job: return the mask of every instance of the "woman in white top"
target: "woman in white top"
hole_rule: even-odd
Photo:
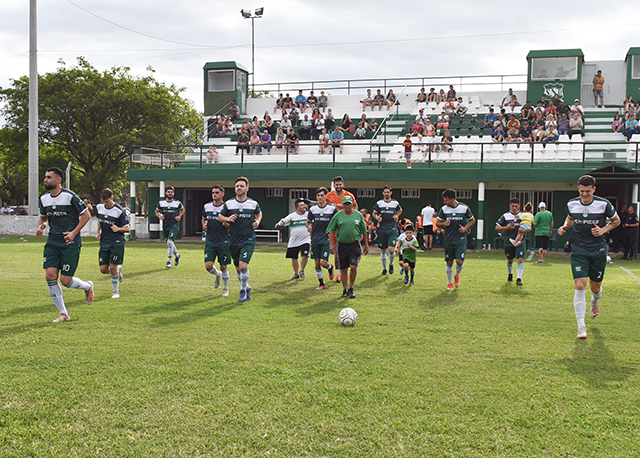
[[[326,129],[323,128],[319,137],[319,152],[320,154],[324,154],[326,149],[329,149],[330,136],[327,133]]]
[[[423,135],[422,134],[418,134],[417,141],[415,144],[416,146],[416,150],[418,154],[422,153],[422,157],[424,161],[425,160],[427,155],[427,146],[423,139]]]

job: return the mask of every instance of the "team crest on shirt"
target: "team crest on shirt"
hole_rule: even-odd
[[[455,217],[456,215],[455,211],[453,214],[452,212],[452,216]]]
[[[584,212],[583,215],[584,218],[588,217],[589,214],[586,212]]]
[[[52,209],[55,210],[57,206],[55,202],[53,202],[52,205]]]

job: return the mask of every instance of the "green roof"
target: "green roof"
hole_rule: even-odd
[[[207,70],[210,69],[239,69],[244,71],[248,73],[248,69],[243,65],[234,61],[225,61],[221,62],[208,62],[204,65],[203,69]]]
[[[533,58],[550,57],[573,57],[577,56],[580,57],[585,57],[581,49],[558,49],[556,50],[531,50],[527,56],[527,59]]]
[[[626,58],[630,56],[631,55],[640,55],[640,47],[630,47],[628,51],[625,58],[625,61],[627,60]]]

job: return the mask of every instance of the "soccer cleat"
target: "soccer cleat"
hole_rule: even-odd
[[[228,287],[223,287],[222,294],[223,297],[229,296],[229,291]]]
[[[290,280],[292,280],[299,279],[300,277],[298,273],[294,273],[290,278]]]
[[[172,264],[170,259],[166,264],[166,268],[171,268]]]
[[[354,299],[356,296],[353,287],[349,287],[348,292],[348,296],[350,299]]]
[[[591,318],[593,319],[597,317],[599,313],[599,299],[594,300],[593,296],[592,295],[591,307],[591,311],[590,309],[591,314]]]
[[[88,281],[86,282],[90,284],[90,289],[85,291],[86,301],[88,305],[92,304],[94,301],[94,285],[92,281]]]
[[[348,290],[346,289],[344,289],[342,294],[341,297],[343,298],[347,298],[348,296]]]
[[[450,282],[447,286],[447,290],[449,291],[453,291],[454,287],[455,286],[451,283]]]
[[[454,284],[457,289],[460,285],[460,276],[454,276]]]
[[[508,278],[507,280],[508,282],[512,282],[513,280],[513,274],[508,274]]]
[[[305,279],[306,277],[305,273],[304,271],[300,271],[299,274],[299,278],[301,279]]]
[[[383,276],[385,276],[387,274],[387,270],[385,269],[384,268],[381,274]]]
[[[578,331],[577,338],[580,339],[586,339],[587,337],[587,331],[586,326],[583,325],[578,327]]]
[[[120,297],[119,293],[112,293],[111,299],[112,297],[112,299],[116,299],[120,298]]]
[[[175,266],[178,266],[179,265],[179,261],[181,256],[180,254],[176,254],[175,257]]]
[[[123,280],[122,270],[122,266],[120,264],[117,268],[117,272],[119,277],[119,282],[122,282]]]
[[[56,319],[52,321],[55,323],[60,323],[65,321],[69,321],[70,319],[71,318],[67,315],[62,314]]]
[[[325,285],[321,285],[317,287],[316,290],[323,290],[325,289]]]
[[[408,275],[405,275],[403,280],[404,284],[408,284],[409,280],[409,279]]]
[[[541,260],[537,260],[536,263],[543,263],[545,262]]]
[[[214,283],[214,288],[216,288],[217,289],[220,285],[222,274],[220,273],[219,272],[216,276]]]
[[[388,269],[390,275],[394,273],[394,268],[393,264],[390,263],[389,267],[389,271]]]
[[[249,285],[246,290],[246,295],[245,302],[247,302],[251,300],[251,294],[250,296],[251,290],[252,289]]]
[[[335,270],[333,266],[331,266],[331,268],[329,270],[329,280],[333,280],[334,278],[334,270]]]
[[[247,295],[246,290],[240,290],[238,302],[245,302],[246,300]]]
[[[522,286],[523,284],[522,280],[520,279],[522,278],[517,278],[516,283],[518,285]]]
[[[341,282],[341,276],[342,275],[338,274],[336,276],[336,282]]]
[[[414,286],[414,280],[412,279],[409,284],[410,286]]]

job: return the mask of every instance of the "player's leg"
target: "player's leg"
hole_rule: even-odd
[[[112,291],[112,299],[119,298],[119,285],[121,281],[121,267],[123,263],[124,255],[124,245],[112,247],[109,253],[108,258],[109,264],[108,268],[111,275]]]
[[[577,338],[582,339],[587,339],[587,334],[586,326],[584,321],[586,310],[586,299],[587,281],[589,269],[589,260],[584,256],[576,255],[572,253],[571,258],[571,264],[574,281],[574,310],[578,328]]]
[[[387,273],[387,257],[388,253],[387,252],[387,248],[382,249],[382,241],[380,244],[381,249],[381,253],[380,256],[383,268],[381,275],[386,275]]]
[[[310,249],[310,244],[305,244],[300,247],[301,260],[300,258],[300,276],[301,280],[306,278],[305,269],[308,262]]]
[[[299,262],[298,258],[293,258],[291,259],[292,265],[292,269],[293,267],[294,275],[290,278],[294,279],[298,279],[299,277]]]
[[[451,246],[450,244],[445,244],[444,248],[445,256],[445,269],[447,277],[447,288],[449,291],[453,290],[453,263],[455,259],[455,246]]]
[[[507,258],[508,282],[512,282],[513,280],[513,259],[515,259],[515,247],[505,247],[504,252],[505,250],[505,255]]]
[[[43,267],[45,270],[45,276],[49,293],[60,314],[58,318],[53,322],[61,322],[69,319],[69,314],[64,303],[62,290],[58,282],[60,257],[59,254],[60,248],[47,245],[45,245],[44,252],[44,260]]]
[[[108,250],[100,249],[98,254],[99,260],[99,267],[100,271],[102,274],[106,274],[110,272],[109,265],[109,259],[110,251]]]
[[[334,276],[334,270],[335,272],[334,266],[329,263],[330,245],[328,244],[319,246],[320,260],[320,265],[328,270],[330,280],[333,280]]]
[[[62,264],[60,281],[64,287],[75,289],[80,289],[85,291],[86,300],[87,304],[91,304],[94,300],[93,281],[84,281],[74,275],[78,265],[80,253],[80,247],[67,247],[61,250],[61,260]]]
[[[415,263],[416,262],[407,262],[407,266],[409,267],[410,271],[410,286],[413,286],[414,284]]]
[[[455,260],[456,264],[454,278],[454,286],[459,288],[460,284],[460,274],[464,266],[464,259],[465,253],[463,252],[462,254],[457,256]]]
[[[239,302],[251,301],[250,292],[251,294],[251,287],[248,282],[250,274],[248,266],[255,248],[254,244],[249,243],[242,246],[240,250],[238,266],[239,272],[239,277],[241,285],[241,293]],[[244,300],[241,299],[244,295]]]
[[[325,288],[323,277],[321,258],[320,260],[319,245],[312,245],[311,256],[314,261],[315,272],[319,283],[319,286],[315,289],[322,290]]]
[[[205,270],[211,274],[215,276],[214,284],[214,288],[218,288],[222,277],[222,273],[215,266],[216,256],[221,265],[223,261],[223,253],[218,251],[216,247],[209,245],[205,245]],[[227,274],[227,280],[228,278],[228,272]]]
[[[395,246],[397,242],[397,233],[391,232],[393,233],[388,234],[387,239],[387,243],[389,254],[389,274],[394,274],[394,261],[396,254],[395,250]]]
[[[298,253],[298,249],[295,247],[288,247],[286,253],[285,258],[289,259],[291,260],[292,268],[294,272],[290,279],[292,280],[299,279],[299,272]]]
[[[606,266],[606,254],[601,256],[594,256],[589,258],[589,280],[591,293],[591,317],[596,318],[599,313],[599,302],[602,295],[602,283]]]

